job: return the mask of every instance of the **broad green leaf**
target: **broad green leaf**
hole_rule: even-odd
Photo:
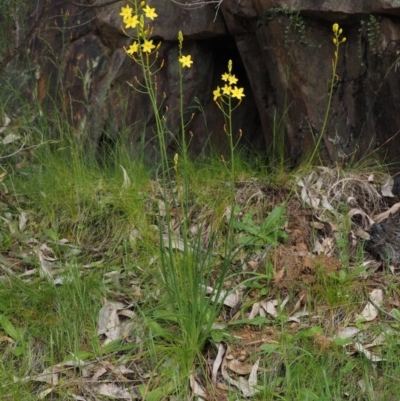
[[[142,398],[146,401],[155,401],[164,400],[168,398],[167,395],[171,394],[173,390],[173,385],[166,385],[150,391],[147,391],[147,387],[143,385],[141,385],[137,387]]]
[[[59,241],[58,235],[54,230],[48,229],[44,229],[44,233],[45,233],[47,237],[49,237],[52,241],[57,242]]]
[[[69,361],[82,360],[82,361],[88,359],[92,358],[95,355],[91,353],[86,351],[78,351],[74,353],[72,353],[64,358],[64,361]]]
[[[272,353],[277,351],[278,349],[279,351],[280,345],[278,344],[264,344],[260,346],[260,349],[266,353]]]
[[[286,219],[284,216],[286,212],[286,209],[282,206],[276,206],[267,217],[262,226],[264,231],[265,230],[269,230],[282,227]]]
[[[353,341],[353,339],[351,338],[343,338],[345,339],[339,338],[334,338],[333,341],[336,345],[343,347],[344,347],[352,343]]]
[[[20,331],[16,329],[5,315],[0,315],[0,324],[4,331],[15,341],[19,341],[20,339],[21,335]]]
[[[295,335],[294,338],[296,339],[303,338],[307,338],[312,337],[316,334],[323,334],[323,330],[321,327],[317,326],[316,326],[300,332]]]
[[[344,367],[340,369],[340,372],[345,374],[350,372],[354,369],[356,365],[352,362],[348,361]]]

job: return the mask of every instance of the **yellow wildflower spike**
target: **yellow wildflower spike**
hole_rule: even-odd
[[[131,17],[133,9],[128,5],[126,7],[122,7],[121,10],[121,12],[122,13],[118,14],[122,16],[124,20]]]
[[[234,76],[236,75],[230,75],[228,81],[229,79],[229,84],[232,85],[236,84],[238,81],[238,79]]]
[[[191,59],[191,55],[183,56],[182,54],[182,56],[179,60],[179,61],[182,65],[182,67],[186,67],[190,68],[193,61]]]
[[[213,92],[214,98],[213,98],[216,103],[217,99],[221,96],[220,90],[220,87],[218,86]]]
[[[132,55],[135,53],[137,53],[139,51],[139,47],[137,42],[133,42],[126,52],[127,54]]]
[[[147,5],[146,6],[143,10],[145,13],[146,17],[152,20],[153,20],[158,17],[158,16],[155,11],[155,8],[152,8]]]
[[[145,40],[143,44],[142,45],[142,51],[147,53],[151,53],[153,49],[157,48],[156,47],[153,43],[153,40]]]
[[[223,81],[227,82],[229,80],[230,74],[228,73],[224,73],[221,78]]]
[[[131,17],[124,20],[126,28],[137,28],[135,27],[139,24],[139,20],[137,15],[133,15],[135,16],[131,16]]]
[[[222,93],[225,95],[228,95],[228,97],[231,93],[231,87],[227,84],[226,83],[222,89]]]
[[[242,97],[246,97],[245,96],[243,92],[244,92],[244,88],[237,88],[237,86],[236,86],[232,89],[231,94],[231,96],[240,100],[241,100]]]

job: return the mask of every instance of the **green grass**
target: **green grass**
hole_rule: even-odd
[[[225,262],[228,276],[222,286],[240,282],[239,265],[249,252],[261,253],[263,246],[249,243],[225,261],[226,233],[229,228],[224,214],[231,204],[230,176],[223,163],[216,159],[190,164],[190,187],[187,206],[192,209],[188,227],[196,227],[202,234],[202,223],[210,228],[209,238],[195,233],[190,239],[194,252],[182,253],[178,251],[160,253],[160,237],[157,229],[160,225],[159,202],[162,198],[159,180],[152,172],[122,156],[106,166],[86,159],[80,151],[71,146],[52,144],[37,150],[31,163],[9,175],[3,182],[9,193],[2,198],[2,215],[18,225],[22,210],[30,216],[23,230],[16,229],[2,245],[2,252],[12,274],[3,274],[0,284],[0,314],[5,317],[0,328],[2,360],[0,367],[0,381],[4,387],[1,393],[14,400],[36,400],[50,385],[40,381],[13,381],[42,373],[45,369],[75,357],[97,364],[99,360],[117,365],[124,361],[133,373],[127,374],[145,399],[165,399],[167,392],[182,397],[189,391],[188,376],[193,373],[205,378],[209,376],[207,360],[217,351],[213,336],[220,335],[233,347],[245,347],[249,363],[261,358],[258,380],[261,390],[253,399],[289,400],[296,399],[322,400],[347,399],[394,399],[400,385],[394,378],[398,376],[400,368],[397,358],[399,347],[397,336],[389,333],[387,322],[375,327],[375,335],[386,332],[385,362],[372,363],[361,355],[348,355],[340,344],[324,347],[319,343],[312,328],[318,327],[325,337],[332,336],[335,324],[311,320],[303,328],[290,326],[284,314],[278,319],[256,326],[232,325],[213,335],[207,328],[210,310],[215,306],[199,288],[204,282],[216,283]],[[349,273],[349,264],[341,260],[345,274],[325,277],[321,266],[317,272],[317,280],[308,290],[315,299],[308,303],[311,314],[335,316],[334,309],[345,314],[360,310],[362,291],[353,292],[361,276]],[[134,327],[120,340],[104,346],[104,335],[97,335],[98,317],[104,299],[122,302],[134,312],[134,317],[121,319],[134,322]],[[253,195],[251,180],[258,177],[260,187],[271,185],[248,163],[238,158],[236,165],[238,187],[236,197],[245,214],[250,203],[256,212],[255,224],[273,209],[265,196],[260,204]],[[59,382],[51,391],[51,399],[66,400],[73,394],[87,394],[81,370],[69,367],[59,374]],[[37,250],[45,243],[54,251],[54,278],[63,278],[62,284],[55,284],[37,271],[25,277],[24,272],[40,268]],[[245,343],[234,337],[240,330],[254,331],[260,339],[267,330],[274,346],[246,348]],[[257,293],[266,283],[272,288],[260,292],[260,298],[276,291],[270,278],[260,270],[246,283]],[[174,269],[175,273],[186,272],[184,277],[176,277],[165,287],[166,269]],[[233,385],[228,392],[230,399],[241,399],[240,393]],[[349,257],[343,234],[338,246]],[[238,246],[240,233],[236,230],[230,240]],[[295,305],[296,290],[293,286],[290,304]],[[217,312],[223,321],[229,309]],[[179,221],[173,213],[169,217],[172,223]],[[212,385],[204,383],[211,393],[215,392]],[[200,246],[205,248],[204,254],[195,252]],[[109,372],[107,378],[112,381],[118,380]],[[2,225],[4,233],[11,226]],[[391,293],[398,291],[393,283]],[[131,183],[124,177],[124,169]]]
[[[352,227],[345,185],[336,185],[334,210],[313,210],[303,202],[295,178],[308,176],[314,169],[310,163],[289,173],[286,168],[283,130],[286,110],[276,116],[270,161],[255,155],[245,155],[233,142],[232,129],[225,132],[230,140],[233,160],[222,161],[219,154],[190,161],[182,151],[177,160],[166,152],[161,158],[164,169],[146,164],[143,155],[133,158],[124,144],[124,137],[101,152],[72,140],[74,133],[61,114],[41,115],[38,110],[28,112],[28,105],[15,88],[11,88],[12,97],[0,99],[0,111],[10,112],[14,106],[12,96],[23,110],[8,129],[17,134],[25,131],[26,151],[18,151],[22,139],[1,148],[1,155],[17,154],[2,159],[0,185],[0,398],[19,401],[44,399],[70,400],[77,396],[87,399],[110,399],[111,390],[102,385],[114,386],[144,400],[188,399],[191,395],[190,380],[195,379],[208,393],[210,399],[246,400],[242,392],[223,375],[227,372],[233,380],[249,380],[249,369],[258,361],[256,400],[396,400],[400,389],[398,322],[379,315],[371,324],[355,319],[366,304],[365,292],[377,287],[384,289],[385,310],[395,307],[399,294],[398,278],[384,270],[369,270],[362,265],[366,257],[359,242],[354,257],[349,236]],[[303,260],[304,245],[331,235],[305,229],[303,217],[307,223],[321,221],[336,225],[337,229],[332,237],[335,249],[332,258],[315,258],[307,252],[312,263]],[[353,175],[364,177],[374,172],[377,179],[387,172],[384,167],[365,160],[362,165],[333,169],[317,196],[328,194],[333,178],[347,184]],[[361,344],[372,343],[381,334],[385,340],[369,349],[385,360],[372,363],[363,353],[354,353],[354,342],[335,338],[338,330],[352,325],[362,331]],[[218,370],[217,383],[211,381],[214,363],[220,346],[230,347],[231,356],[224,363],[236,358],[246,365],[246,374]],[[226,291],[244,291],[243,302],[232,308],[213,301]],[[261,313],[251,320],[249,314],[253,306],[276,300],[276,316]],[[160,147],[166,128],[159,115]],[[303,234],[302,240],[295,242],[292,234],[297,230]],[[309,313],[293,320],[293,314],[300,311]],[[43,378],[53,370],[53,382]],[[321,135],[311,158],[316,158]],[[318,192],[316,181],[308,189]],[[367,194],[360,183],[359,196]],[[287,306],[279,307],[288,294]],[[207,286],[214,288],[210,297]]]

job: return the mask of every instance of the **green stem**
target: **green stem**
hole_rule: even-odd
[[[333,91],[335,85],[337,65],[339,53],[339,48],[340,42],[338,41],[336,45],[336,49],[334,61],[332,69],[332,77],[328,99],[328,103],[326,109],[323,124],[321,130],[320,135],[316,144],[315,145],[313,152],[309,160],[308,165],[313,164],[315,158],[322,140],[325,134],[326,129],[328,124],[328,120],[330,112],[333,95]]]

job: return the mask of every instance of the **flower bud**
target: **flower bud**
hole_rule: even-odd
[[[334,23],[332,28],[334,33],[337,33],[339,29],[339,25],[336,23]]]

